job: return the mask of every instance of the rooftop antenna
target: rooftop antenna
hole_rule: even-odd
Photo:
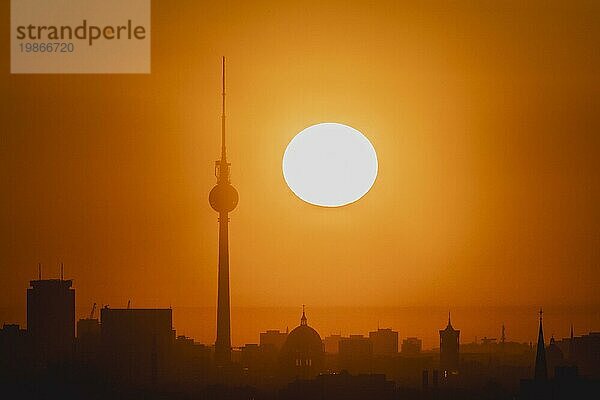
[[[573,323],[571,323],[570,330],[569,350],[569,358],[572,362],[573,359],[574,349],[574,330]]]
[[[131,301],[129,298],[127,305],[127,309],[130,309],[131,305]]]
[[[574,330],[573,323],[571,323],[570,330],[570,336],[571,340],[573,339],[574,335]]]
[[[38,262],[38,280],[42,280],[42,264]]]
[[[60,279],[61,281],[64,280],[64,265],[61,261],[60,266]]]

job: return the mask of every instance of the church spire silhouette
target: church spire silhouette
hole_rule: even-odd
[[[217,183],[210,192],[209,201],[212,208],[219,213],[219,245],[218,268],[218,291],[217,314],[217,330],[215,346],[215,361],[218,367],[231,363],[231,341],[230,308],[229,265],[228,224],[229,220],[228,213],[236,207],[239,199],[237,191],[230,183],[230,163],[226,160],[225,121],[225,57],[222,57],[222,104],[221,127],[221,159],[215,162],[215,174]]]
[[[543,311],[540,307],[539,316],[539,327],[537,347],[535,366],[535,370],[534,379],[539,381],[540,380],[547,380],[547,370],[546,355],[544,338],[542,320]]]

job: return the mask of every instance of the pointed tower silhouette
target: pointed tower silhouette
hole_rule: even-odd
[[[548,375],[547,371],[546,354],[543,332],[542,319],[543,311],[544,310],[540,309],[539,314],[539,329],[537,347],[534,378],[537,381],[543,381],[547,380]]]
[[[223,366],[231,363],[231,338],[230,315],[229,260],[228,233],[228,224],[229,220],[228,213],[236,207],[239,199],[237,190],[230,184],[230,164],[226,158],[225,115],[225,57],[222,57],[222,105],[221,128],[221,159],[215,162],[215,175],[217,179],[217,183],[210,192],[209,201],[212,208],[219,213],[219,244],[218,267],[218,292],[217,315],[217,332],[215,346],[215,362],[217,366]]]
[[[302,309],[301,324],[299,325],[303,326],[307,325],[307,318],[305,314],[305,305],[302,305]]]
[[[448,378],[449,374],[457,374],[459,369],[459,344],[460,330],[454,329],[451,323],[450,312],[448,312],[448,322],[446,328],[442,330],[439,330],[440,340],[440,366],[444,378]]]

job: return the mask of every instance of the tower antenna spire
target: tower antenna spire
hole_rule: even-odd
[[[221,160],[223,163],[226,162],[226,141],[225,126],[226,114],[225,110],[226,104],[225,98],[226,94],[226,64],[225,55],[222,58],[222,110],[221,123],[222,121],[221,132],[222,145],[221,154]]]

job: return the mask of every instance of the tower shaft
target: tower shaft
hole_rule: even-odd
[[[217,334],[215,346],[215,360],[217,364],[221,366],[227,364],[231,361],[231,337],[230,314],[230,299],[229,276],[229,258],[228,235],[228,226],[229,218],[227,212],[219,212],[219,241],[218,276],[218,293],[217,316]]]

